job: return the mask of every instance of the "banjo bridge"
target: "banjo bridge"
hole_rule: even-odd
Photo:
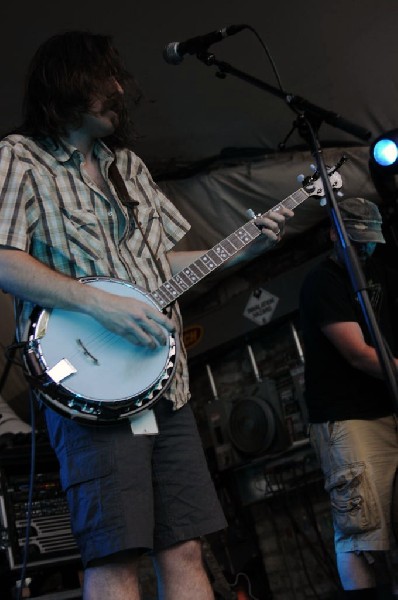
[[[79,347],[83,352],[84,356],[90,360],[95,366],[99,366],[100,364],[99,360],[92,354],[89,351],[84,344],[80,338],[79,337],[76,341],[76,342]]]

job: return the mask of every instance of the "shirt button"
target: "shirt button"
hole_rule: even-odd
[[[109,217],[112,217],[113,216],[113,212],[110,210],[111,211],[107,211],[109,212],[107,213]]]

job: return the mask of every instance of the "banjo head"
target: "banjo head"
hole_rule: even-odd
[[[175,371],[179,348],[177,339],[165,330],[168,343],[153,350],[133,344],[106,329],[93,318],[81,313],[59,309],[46,310],[36,307],[31,316],[28,328],[28,343],[25,352],[25,362],[30,375],[36,383],[44,403],[68,417],[97,424],[124,419],[152,406],[168,388]],[[103,278],[83,278],[82,283],[98,287],[104,291],[142,301],[160,310],[150,295],[134,285],[117,279]]]

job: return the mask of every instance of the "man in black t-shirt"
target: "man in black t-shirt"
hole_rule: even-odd
[[[306,399],[310,425],[310,437],[319,457],[325,478],[325,488],[330,494],[335,534],[335,546],[338,570],[346,596],[353,598],[377,598],[376,583],[373,571],[371,553],[388,550],[394,541],[394,530],[398,520],[398,508],[393,501],[394,484],[398,466],[398,444],[396,404],[383,377],[383,371],[372,343],[360,303],[351,283],[337,236],[333,228],[330,235],[335,247],[332,254],[307,275],[301,291],[300,311],[304,342]],[[377,243],[385,243],[382,231],[382,219],[377,205],[362,198],[350,198],[338,203],[348,236],[356,250],[366,279],[369,298],[382,335],[393,355],[397,356],[397,323],[398,273],[387,268],[372,257]],[[395,357],[392,361],[394,374],[398,366],[398,361]]]

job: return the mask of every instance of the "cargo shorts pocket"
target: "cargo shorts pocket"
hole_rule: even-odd
[[[113,527],[118,517],[118,504],[116,487],[112,475],[112,461],[105,451],[91,448],[82,448],[66,456],[61,467],[60,474],[62,486],[67,495],[71,514],[72,528],[75,535],[79,537],[93,531]]]
[[[333,519],[336,527],[342,532],[346,534],[356,534],[371,531],[380,527],[381,522],[379,510],[375,498],[366,468],[365,463],[354,463],[333,471],[325,480],[325,489],[330,495]]]

